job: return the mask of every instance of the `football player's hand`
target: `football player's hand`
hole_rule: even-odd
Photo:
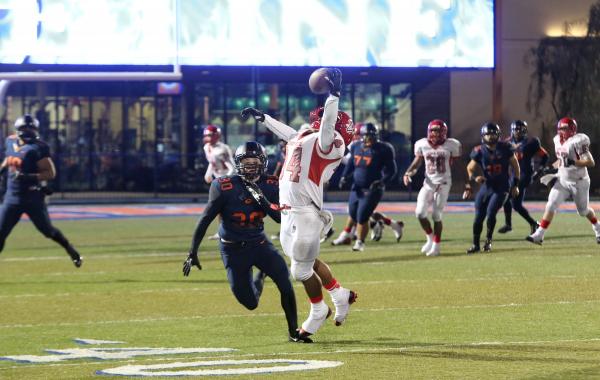
[[[260,122],[264,122],[265,118],[265,116],[264,112],[252,107],[246,107],[248,108],[244,108],[241,112],[241,116],[243,120],[246,120],[250,117],[252,117],[256,120]]]
[[[341,71],[337,68],[328,68],[327,71],[327,76],[324,78],[328,81],[330,89],[330,93],[335,96],[340,97],[341,91],[341,85],[342,75]]]
[[[465,188],[465,189],[463,193],[462,198],[463,200],[467,200],[467,199],[471,198],[472,194],[472,189],[470,188]]]
[[[263,203],[268,202],[262,191],[256,183],[254,182],[244,180],[242,181],[246,189],[253,199],[260,205],[265,204]]]
[[[485,181],[485,177],[483,176],[478,176],[475,178],[475,182],[477,182],[479,184],[483,184]]]
[[[338,188],[341,190],[345,187],[347,183],[347,179],[345,177],[341,177],[338,183]]]
[[[540,182],[548,187],[553,187],[553,186],[556,181],[558,177],[558,175],[556,174],[546,174],[540,178]]]
[[[374,180],[369,187],[369,190],[374,191],[379,190],[383,190],[385,189],[385,185],[382,180]]]
[[[202,269],[197,253],[190,252],[188,255],[187,259],[184,261],[183,266],[183,275],[187,277],[190,273],[193,266],[195,266],[200,270]]]
[[[517,198],[519,194],[519,190],[518,186],[513,186],[511,189],[511,195],[513,198]]]
[[[403,177],[403,182],[406,187],[408,187],[411,182],[412,182],[412,178],[408,175],[405,174]]]

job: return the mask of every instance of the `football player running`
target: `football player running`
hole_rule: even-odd
[[[481,134],[482,144],[475,147],[470,156],[471,160],[467,166],[468,181],[465,186],[463,199],[470,198],[472,191],[471,183],[475,182],[482,185],[475,199],[475,216],[473,224],[473,246],[467,250],[467,254],[472,254],[480,251],[480,237],[483,227],[483,223],[487,216],[487,232],[483,250],[487,252],[491,251],[493,234],[495,228],[497,211],[501,208],[509,194],[513,197],[518,196],[519,190],[515,179],[520,178],[520,168],[512,145],[504,141],[499,141],[501,133],[498,125],[489,121],[481,127]],[[475,176],[475,171],[478,164],[483,171],[484,176]],[[512,168],[513,176],[513,181],[510,181],[509,168]]]
[[[231,149],[228,145],[220,141],[221,137],[221,131],[219,127],[208,124],[203,131],[203,140],[204,144],[203,148],[208,164],[204,177],[205,182],[210,185],[214,178],[217,178],[223,176],[231,176],[234,172],[234,164]],[[218,232],[213,235],[209,236],[208,240],[219,240]]]
[[[530,227],[532,233],[536,230],[538,226],[537,222],[533,219],[523,204],[525,193],[527,188],[538,175],[542,173],[542,169],[546,166],[548,159],[548,153],[541,145],[540,140],[536,137],[528,137],[527,122],[520,120],[516,120],[511,123],[511,136],[508,141],[514,145],[515,149],[515,153],[519,162],[519,166],[521,170],[521,175],[518,181],[519,195],[514,198],[510,197],[504,202],[505,225],[498,230],[499,233],[506,233],[512,231],[512,209],[516,211],[526,220]],[[538,165],[539,169],[534,173],[534,157],[539,159]],[[514,176],[511,180],[515,181]]]
[[[442,229],[442,214],[447,201],[452,182],[451,169],[453,162],[461,156],[461,144],[458,140],[447,137],[448,127],[444,121],[435,118],[427,126],[427,137],[417,141],[414,148],[415,158],[403,176],[405,186],[409,185],[421,164],[425,161],[425,178],[417,198],[417,205],[415,211],[416,216],[426,235],[426,242],[420,251],[428,256],[436,256],[440,254],[440,248]],[[428,218],[428,211],[431,207],[431,217],[433,221],[433,229]]]
[[[0,213],[0,253],[3,249],[6,239],[23,214],[27,214],[34,225],[44,236],[53,240],[63,247],[77,268],[81,267],[82,259],[77,251],[60,231],[51,224],[45,199],[49,191],[46,185],[46,181],[54,179],[56,175],[55,167],[51,158],[48,145],[39,138],[39,121],[27,113],[15,121],[16,134],[6,137],[5,158],[1,165],[1,171],[8,171],[7,188]]]
[[[323,186],[330,178],[344,154],[346,144],[350,142],[354,133],[353,122],[347,113],[338,110],[341,87],[341,71],[337,69],[329,69],[326,78],[329,83],[330,93],[323,106],[312,112],[313,120],[310,128],[297,131],[254,108],[247,108],[242,111],[242,118],[252,117],[263,124],[280,138],[288,141],[285,164],[280,179],[280,198],[282,213],[280,240],[285,253],[291,260],[291,272],[294,279],[302,282],[311,304],[309,317],[303,322],[299,337],[306,337],[316,333],[332,312],[324,301],[321,286],[325,287],[332,298],[335,309],[334,322],[339,326],[344,322],[348,314],[350,305],[356,300],[356,293],[341,286],[336,280],[327,264],[319,259],[320,235],[328,231],[333,221],[332,213],[323,210]]]
[[[600,227],[594,211],[589,205],[589,193],[590,181],[587,168],[595,167],[595,162],[589,149],[590,143],[589,137],[582,133],[577,133],[577,124],[574,118],[564,117],[557,122],[557,134],[554,138],[555,152],[557,159],[552,166],[558,169],[557,174],[548,174],[541,178],[542,183],[552,186],[543,216],[537,229],[525,239],[540,246],[544,239],[544,235],[560,205],[571,196],[576,206],[579,215],[588,219],[592,225],[596,238],[597,243],[600,244]]]
[[[220,177],[212,182],[209,193],[209,201],[196,227],[188,257],[184,262],[183,269],[184,276],[188,276],[193,266],[202,269],[198,255],[198,249],[208,227],[218,214],[222,215],[219,232],[221,257],[227,272],[227,277],[232,291],[238,301],[250,311],[257,308],[264,284],[265,276],[270,277],[278,287],[281,297],[281,304],[287,320],[289,340],[295,342],[311,342],[310,338],[299,336],[295,295],[286,262],[267,238],[264,232],[263,219],[267,214],[280,223],[280,213],[278,209],[278,181],[276,177],[265,175],[267,160],[264,147],[256,142],[247,142],[236,149],[235,155],[236,175]],[[252,266],[260,269],[253,279]]]
[[[358,131],[361,140],[353,143],[350,151],[351,157],[344,169],[339,185],[342,189],[352,176],[352,185],[348,204],[349,216],[345,227],[337,239],[332,242],[333,245],[343,244],[352,238],[352,227],[356,226],[357,238],[353,247],[352,251],[364,251],[366,237],[369,230],[369,220],[383,195],[385,187],[396,175],[397,171],[394,149],[390,144],[379,140],[377,127],[371,123],[360,124]],[[396,222],[392,227],[397,234],[402,236],[402,224]]]

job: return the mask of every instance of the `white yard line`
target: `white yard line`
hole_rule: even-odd
[[[541,279],[560,279],[569,280],[573,279],[582,280],[597,280],[597,277],[584,277],[571,275],[538,276],[534,277],[524,274],[506,273],[495,276],[490,276],[467,278],[453,278],[419,279],[389,280],[381,281],[348,281],[344,283],[349,286],[356,286],[390,284],[416,284],[426,282],[430,283],[435,282],[447,283],[454,282],[470,282],[477,281],[481,282],[490,281],[514,281],[520,279],[524,280]],[[84,295],[88,296],[95,295],[101,296],[106,294],[114,298],[115,290],[90,292],[86,291],[78,292],[48,293],[29,293],[9,295],[0,295],[0,299],[14,299],[40,297],[46,298],[55,297],[68,297]],[[208,291],[229,290],[229,285],[224,283],[222,287],[200,287],[161,289],[150,289],[132,290],[120,289],[120,293],[131,294],[166,293],[188,292],[199,291],[205,292]],[[299,284],[295,284],[294,287],[300,289],[304,287]],[[96,272],[93,274],[103,274],[106,272]]]
[[[1,370],[31,368],[48,367],[89,366],[97,366],[101,364],[131,363],[142,362],[173,361],[192,360],[215,359],[250,357],[270,357],[293,356],[325,355],[396,351],[425,350],[433,350],[441,348],[447,348],[467,346],[472,346],[517,345],[548,344],[571,343],[578,343],[599,342],[600,338],[586,338],[584,339],[568,339],[548,340],[526,341],[511,341],[503,342],[499,341],[489,342],[484,341],[476,342],[432,343],[425,345],[418,345],[399,347],[375,348],[360,347],[356,348],[321,351],[286,352],[270,353],[258,353],[232,354],[205,356],[195,356],[183,358],[170,356],[165,358],[156,357],[141,359],[111,360],[98,360],[90,362],[68,363],[48,363],[16,365],[5,367],[0,367]]]
[[[89,321],[52,323],[26,324],[4,324],[0,325],[0,329],[5,329],[68,326],[84,326],[138,323],[153,322],[176,321],[207,319],[246,318],[270,317],[284,315],[282,313],[253,313],[249,314],[203,315],[199,316],[177,317],[145,318],[127,319],[117,320]],[[357,309],[352,309],[352,313],[375,312],[408,311],[415,310],[450,310],[473,309],[490,309],[513,308],[537,306],[565,305],[588,304],[593,304],[600,303],[600,300],[570,301],[540,302],[526,303],[491,304],[477,305],[444,305],[424,306],[406,307]]]

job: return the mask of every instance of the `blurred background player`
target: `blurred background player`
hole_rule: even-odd
[[[332,312],[324,301],[321,286],[325,287],[332,299],[335,309],[334,321],[337,326],[341,325],[347,317],[350,306],[356,299],[356,293],[341,286],[334,277],[328,265],[319,259],[320,236],[327,232],[333,222],[333,215],[328,211],[323,211],[323,184],[328,181],[339,164],[345,152],[345,147],[351,140],[354,133],[353,122],[347,113],[338,110],[341,87],[341,72],[337,69],[329,69],[324,79],[329,83],[330,94],[325,102],[325,106],[311,112],[312,128],[297,131],[254,108],[247,108],[242,111],[242,118],[246,119],[250,116],[262,123],[280,138],[288,141],[286,152],[286,159],[280,181],[280,199],[282,210],[280,240],[285,253],[291,260],[291,272],[294,279],[302,282],[311,304],[309,317],[303,322],[299,337],[306,337],[316,333]]]
[[[221,137],[221,132],[220,128],[214,125],[207,125],[203,131],[203,148],[206,159],[208,163],[207,169],[205,173],[204,179],[207,184],[211,184],[214,178],[217,178],[223,176],[231,176],[234,172],[234,165],[232,153],[230,147],[226,144],[220,141]],[[209,240],[218,240],[219,236],[217,232],[209,237]]]
[[[267,214],[280,223],[280,213],[277,208],[272,206],[278,204],[278,178],[265,175],[267,160],[264,147],[256,142],[247,142],[236,149],[235,157],[236,175],[220,177],[212,182],[209,193],[209,200],[203,213],[196,226],[190,251],[183,267],[183,276],[188,276],[193,265],[202,270],[198,256],[198,249],[208,227],[219,213],[222,217],[220,228],[220,251],[232,292],[238,301],[250,311],[257,308],[263,288],[265,276],[270,277],[278,287],[281,297],[281,304],[286,317],[290,342],[311,342],[308,338],[299,338],[295,294],[290,280],[286,262],[265,235],[263,219]],[[252,266],[258,267],[259,271],[253,279]]]
[[[590,181],[587,168],[595,167],[595,162],[589,149],[590,145],[590,140],[588,136],[582,133],[577,133],[577,124],[575,119],[566,117],[559,120],[557,127],[557,134],[554,138],[555,152],[557,159],[552,166],[558,169],[557,174],[547,174],[540,180],[545,184],[552,187],[548,197],[545,211],[537,229],[525,239],[531,242],[542,245],[544,235],[560,205],[570,197],[572,197],[579,215],[588,219],[592,225],[596,238],[597,243],[600,244],[600,226],[593,209],[589,207],[589,193]]]
[[[504,202],[505,225],[498,230],[499,233],[506,233],[512,230],[512,210],[515,210],[529,223],[532,234],[537,228],[538,224],[531,216],[523,204],[525,194],[527,188],[537,176],[546,165],[548,160],[548,153],[541,145],[540,140],[536,137],[528,137],[528,133],[527,122],[520,120],[516,120],[511,123],[511,136],[509,141],[515,148],[515,153],[519,162],[519,166],[521,171],[520,178],[516,179],[513,174],[512,181],[518,184],[519,194],[517,197],[510,197]],[[540,169],[534,174],[534,157],[540,161],[536,164]]]
[[[461,145],[459,141],[451,138],[447,138],[448,128],[444,121],[435,118],[427,126],[427,137],[417,141],[414,148],[415,158],[403,176],[404,185],[409,186],[411,179],[416,173],[421,164],[425,161],[425,178],[418,195],[415,213],[426,236],[427,240],[420,251],[428,256],[436,256],[440,254],[440,246],[442,230],[442,214],[447,201],[452,182],[451,169],[453,162],[461,156]],[[432,211],[433,229],[428,219],[428,210],[431,206]]]
[[[488,122],[481,127],[481,138],[482,144],[475,147],[471,153],[469,163],[467,167],[468,181],[465,186],[464,199],[470,198],[472,191],[471,182],[482,184],[475,200],[475,216],[473,224],[473,246],[467,250],[467,254],[480,252],[480,237],[483,227],[483,223],[487,216],[487,229],[486,240],[483,247],[486,252],[491,251],[493,234],[495,228],[497,211],[501,208],[509,194],[513,197],[518,196],[519,189],[516,183],[510,181],[509,168],[513,170],[513,178],[520,178],[520,169],[512,144],[499,140],[501,135],[500,128],[496,123]],[[475,176],[475,171],[478,164],[483,171],[484,176]]]
[[[39,124],[38,120],[27,114],[16,120],[15,125],[16,133],[6,138],[5,151],[6,156],[0,167],[2,171],[8,170],[7,188],[0,214],[0,253],[3,249],[6,239],[23,214],[27,214],[34,225],[44,236],[51,239],[59,244],[65,249],[75,266],[79,268],[82,264],[82,258],[61,232],[51,224],[44,196],[50,192],[46,185],[46,181],[54,179],[56,175],[55,167],[51,158],[48,145],[38,137]]]
[[[351,250],[356,251],[364,251],[364,242],[369,230],[369,220],[383,195],[385,187],[397,174],[394,149],[389,143],[379,141],[377,127],[371,123],[360,124],[357,133],[362,139],[351,143],[350,156],[339,182],[340,190],[352,178],[352,185],[348,203],[349,217],[345,227],[338,238],[333,241],[333,245],[343,244],[352,238],[352,227],[356,226],[357,238]],[[392,225],[392,229],[399,230],[401,235],[402,226],[397,222]]]

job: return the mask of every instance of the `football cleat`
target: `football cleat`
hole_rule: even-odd
[[[425,254],[429,252],[431,249],[433,245],[433,239],[429,238],[428,238],[426,243],[422,246],[421,251],[421,253]]]
[[[334,322],[336,326],[340,326],[344,322],[348,315],[350,306],[355,302],[358,297],[357,293],[353,291],[345,288],[341,290],[345,293],[342,297],[342,302],[337,303],[335,298],[333,301],[335,307],[335,311]]]
[[[480,252],[481,250],[479,245],[474,245],[465,252],[469,255],[471,254]]]
[[[316,333],[325,321],[325,320],[331,316],[332,312],[330,308],[326,304],[324,309],[320,312],[314,312],[312,308],[307,319],[303,322],[302,327],[299,331],[299,337],[305,338]]]
[[[539,227],[539,223],[535,223],[530,225],[531,234],[532,236]]]
[[[320,243],[323,243],[329,239],[335,232],[334,228],[330,228],[326,234],[320,239]]]
[[[512,231],[512,227],[509,225],[505,225],[498,229],[498,232],[503,234],[508,232]]]
[[[491,239],[487,239],[484,244],[483,250],[485,251],[483,252],[491,252],[492,248],[492,243]]]
[[[384,226],[383,222],[380,220],[378,221],[371,221],[370,220],[369,225],[371,229],[371,240],[374,241],[380,241],[382,237]]]
[[[403,231],[404,223],[401,221],[392,221],[391,225],[390,226],[392,229],[396,238],[396,241],[399,242],[403,235]]]
[[[301,334],[300,330],[296,330],[296,332],[288,337],[289,342],[300,343],[313,343],[313,340],[308,336],[311,334],[303,333]]]
[[[81,257],[79,257],[75,259],[72,259],[73,263],[75,266],[75,267],[79,268],[81,267],[83,262],[83,258]]]
[[[435,256],[439,256],[440,254],[440,248],[439,244],[432,244],[432,246],[430,250],[426,253],[426,256],[430,257]]]
[[[352,251],[354,251],[363,252],[365,247],[365,246],[364,242],[360,240],[356,240],[354,246],[353,244]]]
[[[528,236],[524,239],[530,242],[535,244],[542,245],[543,241],[543,238],[539,238],[534,236],[534,234]]]
[[[346,233],[342,233],[338,238],[334,239],[331,243],[331,245],[335,246],[342,245],[350,245],[352,241],[352,238]]]

